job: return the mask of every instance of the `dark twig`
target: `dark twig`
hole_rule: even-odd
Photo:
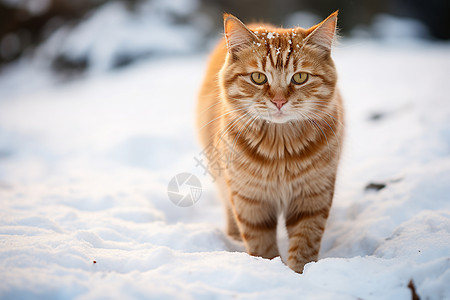
[[[414,284],[412,279],[411,279],[408,284],[408,288],[411,290],[412,296],[412,300],[420,300],[420,298],[416,292]]]

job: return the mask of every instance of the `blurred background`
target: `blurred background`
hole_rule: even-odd
[[[103,72],[120,68],[144,58],[197,53],[206,51],[213,45],[222,29],[222,12],[228,12],[234,14],[246,22],[264,21],[287,27],[298,25],[308,27],[320,21],[338,8],[340,12],[339,24],[341,36],[384,40],[391,43],[410,38],[440,41],[450,39],[450,0],[368,0],[364,1],[344,0],[257,0],[112,0],[0,0],[0,74],[12,64],[29,64],[54,71],[60,80],[67,80],[82,74]]]

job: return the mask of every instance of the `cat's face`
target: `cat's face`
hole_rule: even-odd
[[[247,114],[252,118],[265,120],[269,122],[282,123],[297,120],[315,119],[333,99],[337,77],[334,65],[330,55],[330,51],[336,24],[336,15],[334,14],[320,24],[307,30],[301,28],[291,29],[278,29],[269,27],[255,26],[248,28],[235,18],[231,16],[225,17],[225,29],[227,40],[228,53],[227,60],[221,71],[222,85],[222,91],[232,110],[242,114]]]

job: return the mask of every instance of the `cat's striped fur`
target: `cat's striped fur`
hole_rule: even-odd
[[[199,98],[197,120],[201,142],[206,149],[214,149],[225,155],[228,160],[220,160],[222,171],[213,170],[226,207],[228,234],[237,239],[242,239],[249,254],[270,259],[279,255],[276,239],[277,220],[280,214],[284,213],[289,240],[288,266],[301,273],[305,264],[318,258],[321,239],[332,202],[337,169],[344,131],[342,102],[336,86],[337,75],[330,53],[338,16],[336,11],[321,23],[311,28],[278,29],[268,25],[246,26],[233,16],[225,14],[225,38],[213,52]],[[298,71],[310,74],[306,82],[300,85],[294,84],[291,79]],[[250,77],[253,72],[263,73],[268,80],[263,84],[255,84]]]

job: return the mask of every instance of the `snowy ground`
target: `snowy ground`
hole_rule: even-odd
[[[64,85],[30,89],[39,74],[32,74],[22,80],[20,86],[14,83],[17,73],[3,73],[0,83],[0,299],[375,299],[411,299],[411,292],[406,285],[412,278],[421,299],[450,299],[450,79],[450,44],[407,43],[402,45],[380,44],[360,40],[343,42],[334,55],[340,75],[340,85],[346,102],[348,132],[334,204],[324,238],[319,262],[307,264],[304,274],[296,274],[283,264],[280,258],[269,260],[248,256],[241,245],[232,241],[223,233],[224,217],[211,180],[193,160],[202,152],[196,141],[193,120],[194,102],[205,65],[205,56],[147,61],[120,71]],[[202,197],[193,207],[176,207],[167,196],[167,184],[175,174],[189,171],[197,175],[203,186]],[[387,185],[381,190],[365,189],[370,183]],[[280,230],[280,243],[286,240]]]

